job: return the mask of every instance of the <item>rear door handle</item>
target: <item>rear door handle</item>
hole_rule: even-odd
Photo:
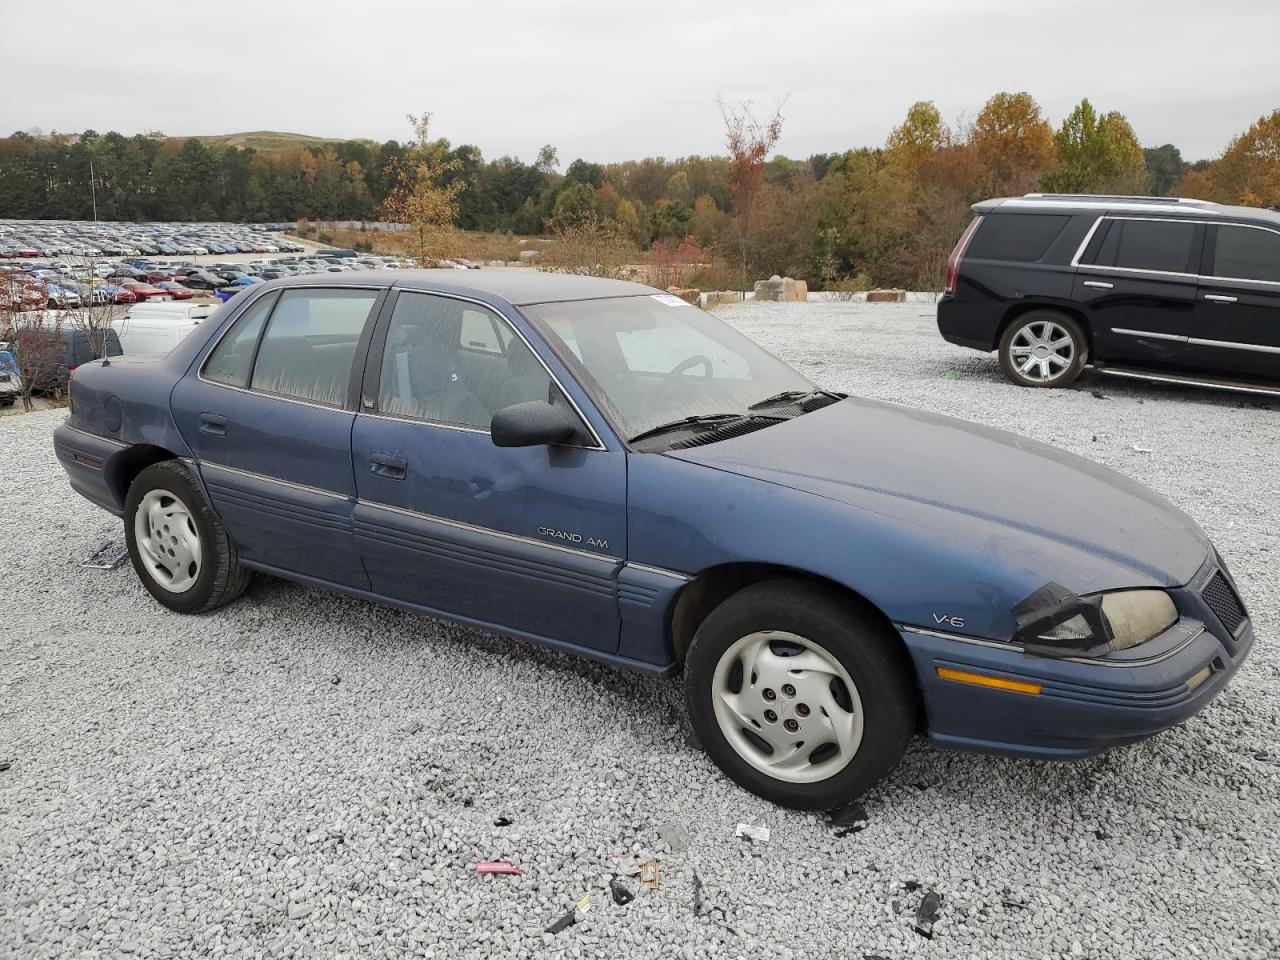
[[[225,436],[227,432],[228,419],[224,416],[207,412],[200,415],[199,431],[204,433],[219,436]]]
[[[1112,289],[1114,285],[1109,282],[1089,280],[1091,281],[1084,281],[1083,286],[1101,289]]]
[[[1210,294],[1204,294],[1204,300],[1209,301],[1223,303],[1236,303],[1238,298],[1234,296]]]
[[[369,455],[370,465],[370,472],[374,475],[388,479],[403,480],[407,474],[407,461],[404,457],[387,454],[373,453]]]

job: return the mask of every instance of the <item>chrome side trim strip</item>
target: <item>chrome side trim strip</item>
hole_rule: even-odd
[[[1107,375],[1153,382],[1221,389],[1236,392],[1259,395],[1274,396],[1280,395],[1280,385],[1273,389],[1244,385],[1239,385],[1223,381],[1214,381],[1117,369],[1098,365],[1094,370]]]
[[[1123,328],[1111,328],[1112,333],[1143,338],[1156,339],[1181,342],[1188,342],[1189,338],[1185,336],[1138,330]]]
[[[1249,344],[1191,337],[1187,340],[1192,345],[1236,349],[1254,352],[1280,354],[1280,347],[1258,344]]]
[[[624,566],[637,571],[662,576],[686,582],[692,581],[695,578],[691,575],[653,566],[631,562],[627,562]]]
[[[282,486],[310,494],[332,498],[349,502],[353,502],[354,498],[347,495],[328,490],[281,479],[257,473],[206,461],[201,461],[199,465],[202,471],[210,469],[263,482]]]
[[[1081,656],[1076,657],[1044,658],[1088,665],[1122,668],[1141,667],[1161,662],[1175,656],[1205,632],[1204,624],[1200,624],[1197,629],[1168,651],[1144,659],[1110,660],[1104,658]],[[995,641],[949,633],[894,622],[895,628],[901,631],[969,644],[1020,653],[1024,652],[1020,644],[1002,641]]]
[[[496,537],[514,542],[522,543],[594,560],[613,566],[625,562],[620,558],[576,549],[498,530],[369,500],[359,499],[357,505],[385,511],[414,519],[449,527]]]
[[[95,441],[107,443],[122,448],[128,448],[130,444],[113,438],[101,436],[69,425],[64,422],[63,426],[68,430]]]

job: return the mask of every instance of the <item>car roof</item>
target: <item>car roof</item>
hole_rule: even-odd
[[[662,290],[644,284],[598,277],[552,273],[522,267],[469,270],[441,269],[348,271],[340,273],[313,274],[285,277],[269,281],[271,287],[330,285],[381,286],[418,289],[472,296],[497,298],[517,306],[545,303],[662,294]]]
[[[1190,198],[1068,194],[1048,194],[1032,193],[1019,197],[994,198],[974,204],[972,208],[978,214],[1033,212],[1084,213],[1110,213],[1181,219],[1252,221],[1280,227],[1280,211],[1253,207],[1235,206]]]

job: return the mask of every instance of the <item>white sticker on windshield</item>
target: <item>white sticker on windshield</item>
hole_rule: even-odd
[[[670,294],[656,294],[650,296],[655,300],[669,306],[692,306],[694,305],[677,296]]]

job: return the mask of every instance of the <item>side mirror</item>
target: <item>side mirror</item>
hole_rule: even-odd
[[[494,445],[501,447],[523,447],[558,443],[572,438],[576,426],[565,413],[545,401],[538,400],[515,404],[499,410],[493,417],[491,423],[491,434]]]

